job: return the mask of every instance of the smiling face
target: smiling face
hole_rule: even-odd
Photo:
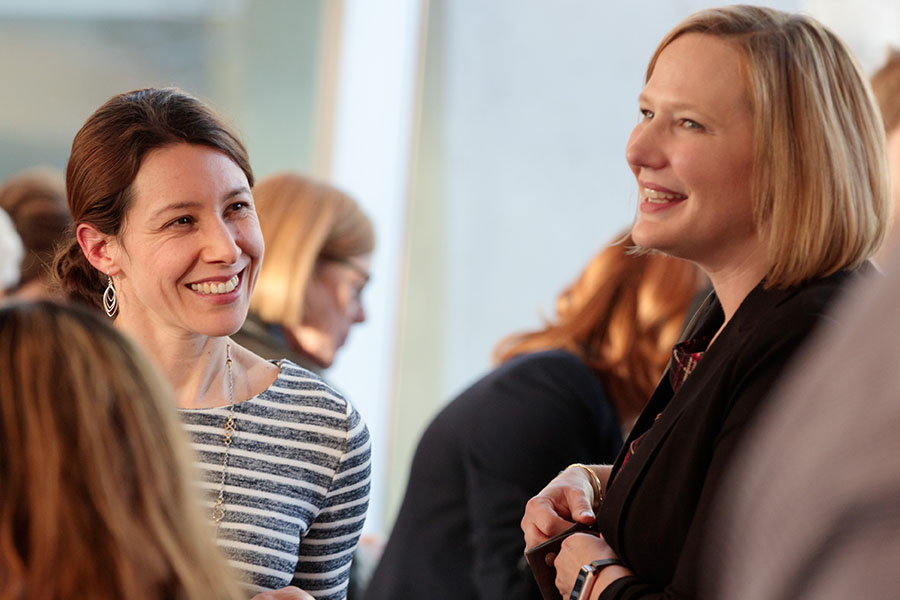
[[[725,271],[747,263],[748,258],[757,262],[764,261],[765,251],[755,227],[751,202],[751,184],[753,153],[753,121],[741,72],[741,56],[735,48],[719,38],[703,34],[686,34],[676,39],[661,52],[652,74],[639,98],[642,119],[631,134],[625,155],[639,185],[639,208],[632,235],[638,245],[693,261],[709,272]]]
[[[209,147],[182,143],[154,150],[145,157],[131,188],[133,198],[120,236],[109,243],[114,265],[112,273],[118,291],[119,311],[117,322],[133,332],[169,332],[176,336],[197,334],[209,336],[230,335],[239,329],[246,317],[250,298],[264,253],[264,245],[246,175],[227,155]]]

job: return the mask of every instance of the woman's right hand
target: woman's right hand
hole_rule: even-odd
[[[594,522],[595,516],[592,508],[594,500],[594,489],[590,478],[583,468],[578,467],[565,469],[537,494],[527,502],[524,516],[521,522],[527,549],[545,541],[568,528],[575,522],[589,525]],[[608,478],[610,467],[592,468],[604,483]]]
[[[313,596],[294,586],[289,586],[283,588],[262,592],[254,596],[251,600],[315,600]]]

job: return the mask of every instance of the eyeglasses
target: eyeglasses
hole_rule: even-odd
[[[349,268],[362,278],[362,285],[364,285],[371,279],[371,274],[367,271],[352,261],[348,259],[340,257],[322,256],[321,259],[343,265]]]

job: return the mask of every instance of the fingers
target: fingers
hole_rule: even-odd
[[[593,487],[583,469],[567,469],[557,476],[537,495],[528,501],[521,525],[525,537],[526,547],[532,547],[567,529],[573,521],[588,525],[594,523],[595,517],[592,507]]]
[[[526,547],[533,547],[564,531],[572,525],[571,521],[560,516],[554,503],[546,496],[538,495],[529,500],[522,520],[520,524],[525,537]]]
[[[588,525],[592,524],[595,519],[595,514],[591,505],[593,492],[591,488],[586,492],[583,487],[568,487],[564,489],[565,501],[572,519],[577,522]]]

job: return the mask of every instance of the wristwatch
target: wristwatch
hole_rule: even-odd
[[[572,591],[568,600],[584,600],[589,592],[591,588],[590,584],[595,576],[603,569],[608,566],[613,565],[623,566],[622,560],[616,558],[603,559],[595,560],[588,564],[582,566],[577,577]]]

